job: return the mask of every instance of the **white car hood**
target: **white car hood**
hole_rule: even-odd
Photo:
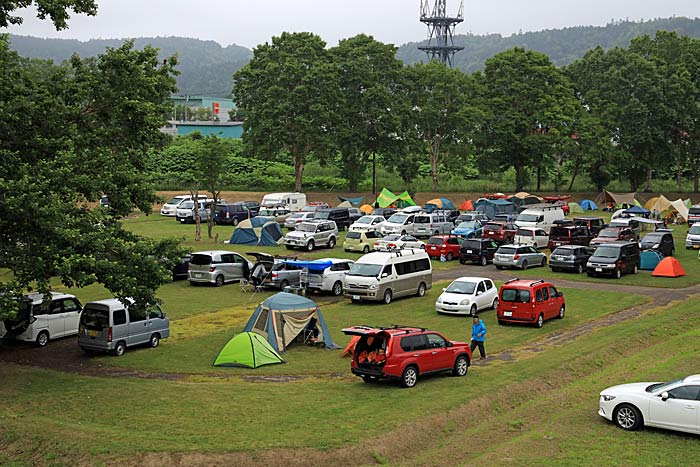
[[[460,303],[465,300],[473,301],[475,297],[473,294],[461,294],[455,293],[443,292],[438,300],[445,302],[444,301]]]
[[[313,235],[313,233],[307,232],[303,232],[296,231],[292,232],[288,232],[287,237],[292,238],[299,238],[303,239]]]
[[[614,386],[606,389],[601,392],[601,395],[611,395],[636,394],[645,393],[647,387],[653,384],[657,384],[660,382],[641,382],[639,383],[632,383]]]

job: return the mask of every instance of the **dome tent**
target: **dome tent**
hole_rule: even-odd
[[[256,368],[266,365],[282,363],[287,363],[270,345],[264,338],[257,334],[252,332],[244,332],[231,338],[221,351],[215,360],[212,366]]]
[[[454,204],[449,199],[445,198],[438,198],[427,201],[425,205],[426,211],[430,212],[437,209],[452,210],[454,209]]]
[[[653,271],[652,276],[659,277],[664,277],[675,278],[679,277],[686,276],[686,272],[680,264],[680,262],[675,258],[670,256],[663,259]]]
[[[653,271],[664,258],[663,254],[656,250],[646,250],[641,253],[641,258],[640,269],[643,270]]]
[[[236,244],[260,246],[276,246],[281,242],[283,235],[281,228],[277,222],[267,220],[263,218],[253,218],[240,222],[234,231],[229,242],[231,244]]]
[[[598,207],[596,203],[589,199],[583,199],[579,204],[585,211],[594,210],[598,210]]]

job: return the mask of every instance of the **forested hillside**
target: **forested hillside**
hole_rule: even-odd
[[[249,49],[235,45],[224,47],[213,41],[205,41],[197,39],[174,37],[135,38],[135,48],[142,49],[146,44],[160,49],[160,57],[163,58],[177,54],[179,63],[177,67],[181,74],[176,78],[180,94],[203,95],[214,97],[226,97],[230,95],[232,84],[232,74],[246,64],[253,54]],[[93,57],[103,53],[107,47],[118,47],[125,41],[120,39],[97,39],[84,42],[76,40],[54,39],[44,39],[26,36],[11,35],[11,48],[17,51],[22,56],[34,58],[51,59],[58,62],[68,59],[74,52],[83,57]]]

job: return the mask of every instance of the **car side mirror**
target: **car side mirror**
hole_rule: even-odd
[[[564,297],[564,293],[560,291],[559,291],[557,295],[557,297],[562,298]]]
[[[383,273],[381,276],[381,278],[385,278],[389,276],[389,274],[387,273]]]
[[[483,294],[483,292],[481,291],[477,291],[476,296],[479,296]]]
[[[453,347],[454,344],[450,341],[448,341],[446,345],[449,348]]]
[[[669,398],[669,393],[667,392],[663,392],[660,397],[662,401],[667,401]]]
[[[443,288],[442,291],[445,292],[447,291],[447,288]]]

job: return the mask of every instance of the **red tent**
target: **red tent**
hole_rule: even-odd
[[[679,277],[686,276],[686,273],[680,263],[676,258],[672,257],[666,257],[659,263],[653,272],[651,276],[660,277],[669,277],[674,278]]]
[[[347,356],[352,357],[356,345],[360,338],[360,336],[352,336],[352,337],[349,343],[344,350],[341,355],[341,359],[342,358]]]
[[[474,209],[473,204],[471,200],[466,200],[459,206],[459,210],[462,211],[473,211]]]

